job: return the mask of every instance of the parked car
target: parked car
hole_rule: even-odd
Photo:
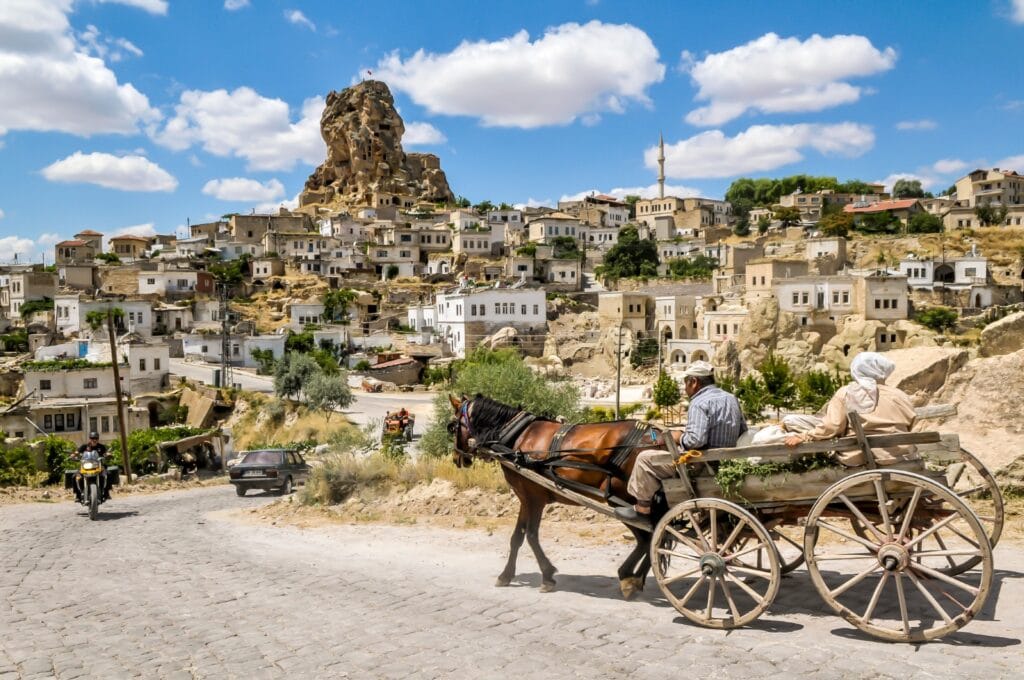
[[[245,452],[240,462],[229,469],[230,482],[234,485],[238,496],[244,496],[249,489],[276,490],[283,495],[291,493],[295,485],[306,483],[311,468],[297,451],[284,449],[265,449]]]

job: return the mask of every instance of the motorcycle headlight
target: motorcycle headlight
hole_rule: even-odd
[[[91,470],[96,468],[97,467],[96,463],[89,461],[82,463],[82,468],[85,470]]]

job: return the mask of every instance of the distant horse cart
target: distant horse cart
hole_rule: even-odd
[[[867,634],[887,641],[918,642],[936,639],[958,630],[980,612],[993,587],[993,549],[1003,529],[1003,501],[994,478],[980,461],[960,446],[958,437],[930,431],[866,436],[855,413],[849,422],[854,436],[801,444],[793,449],[780,444],[679,452],[676,434],[633,421],[567,426],[479,396],[452,400],[456,415],[448,427],[455,436],[455,463],[463,467],[479,457],[498,461],[521,504],[508,561],[496,585],[508,585],[514,576],[517,551],[527,539],[542,571],[542,590],[554,589],[554,568],[539,545],[538,530],[545,505],[556,502],[578,504],[614,518],[613,506],[633,503],[625,488],[637,454],[643,449],[661,449],[677,470],[655,502],[655,524],[627,521],[638,545],[619,568],[620,587],[627,598],[642,590],[648,571],[652,571],[664,597],[688,620],[704,627],[724,629],[748,625],[772,606],[784,574],[805,564],[813,587],[836,613]],[[722,461],[753,457],[780,461],[816,453],[861,451],[867,463],[859,467],[830,467],[766,477],[745,476],[735,488],[722,489],[714,473]],[[879,467],[873,450],[899,446],[916,446],[920,459]],[[952,406],[919,410],[919,419],[952,414]]]

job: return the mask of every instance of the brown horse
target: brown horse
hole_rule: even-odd
[[[636,457],[640,450],[665,447],[661,432],[632,420],[578,425],[568,429],[558,422],[535,417],[523,410],[478,395],[473,399],[449,397],[456,416],[448,426],[455,437],[454,463],[459,467],[471,466],[474,456],[494,458],[494,450],[510,452],[527,465],[534,461],[538,468],[579,493],[611,504],[614,497],[620,504],[635,502],[625,488]],[[518,519],[511,537],[509,558],[495,584],[507,587],[515,575],[517,555],[525,537],[534,553],[542,574],[541,592],[554,590],[556,570],[542,550],[539,540],[539,528],[544,509],[550,503],[575,504],[503,466],[503,475],[521,503]],[[649,547],[652,533],[629,526],[638,544],[617,570],[622,595],[628,600],[642,590],[650,567]]]

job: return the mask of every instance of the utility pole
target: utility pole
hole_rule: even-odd
[[[620,406],[621,384],[621,369],[622,357],[621,344],[623,327],[621,322],[618,328],[617,345],[616,387],[615,414],[615,419],[620,420]]]
[[[112,308],[108,307],[107,312],[107,322],[113,370],[115,392],[118,416],[118,422],[123,464],[125,470],[127,483],[132,483],[131,466],[127,440],[122,388],[120,380],[119,361],[114,324],[114,317]]]
[[[232,366],[230,360],[230,329],[228,295],[228,284],[225,280],[218,284],[219,290],[219,313],[221,317],[222,327],[221,387],[229,389],[233,387],[233,375]]]

